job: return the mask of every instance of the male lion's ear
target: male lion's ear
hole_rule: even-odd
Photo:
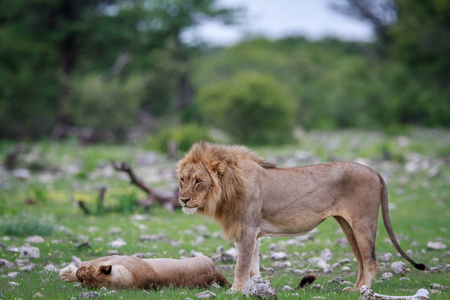
[[[104,274],[108,275],[110,274],[112,270],[112,266],[110,265],[104,265],[99,267],[99,271]]]
[[[223,175],[227,167],[227,163],[224,161],[222,161],[216,165],[215,168],[215,169],[219,175]]]

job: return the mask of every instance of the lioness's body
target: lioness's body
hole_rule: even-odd
[[[62,269],[59,276],[67,281],[78,281],[85,285],[92,287],[113,287],[125,289],[130,288],[135,288],[154,289],[158,287],[166,287],[170,286],[181,287],[197,287],[206,286],[215,283],[222,285],[231,285],[217,269],[211,259],[205,256],[199,256],[182,260],[160,258],[156,259],[142,259],[132,256],[108,256],[89,261],[81,262],[77,268],[72,266]]]
[[[406,259],[415,264],[401,249],[396,241],[388,218],[386,186],[382,177],[371,168],[351,162],[340,162],[292,168],[277,168],[272,164],[262,159],[245,147],[216,145],[207,143],[199,143],[194,145],[190,151],[179,163],[178,176],[180,180],[180,202],[185,212],[190,213],[197,211],[213,217],[222,225],[226,238],[236,239],[239,253],[235,271],[235,281],[232,288],[239,291],[251,276],[259,274],[259,262],[257,238],[267,236],[289,236],[305,234],[314,228],[328,217],[333,216],[341,226],[358,261],[359,267],[359,275],[354,288],[357,289],[363,285],[371,285],[375,278],[378,265],[375,254],[375,240],[379,207],[381,203],[386,228],[396,248]]]

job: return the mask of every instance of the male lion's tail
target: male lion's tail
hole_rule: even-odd
[[[381,206],[383,221],[388,234],[392,242],[397,250],[401,255],[405,259],[409,262],[416,268],[423,271],[426,267],[423,263],[417,263],[412,259],[403,251],[398,242],[393,231],[391,223],[389,218],[388,199],[387,187],[383,178],[378,172],[377,174],[380,179],[382,187],[381,202]]]

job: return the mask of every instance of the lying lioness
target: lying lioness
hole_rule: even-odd
[[[198,287],[210,285],[216,283],[222,286],[231,286],[231,284],[217,269],[211,259],[205,256],[199,256],[182,260],[170,259],[142,259],[132,256],[108,256],[88,261],[82,262],[76,267],[71,265],[61,270],[59,276],[63,279],[70,282],[80,282],[84,285],[91,287],[112,287],[125,289],[130,288],[137,288],[152,289],[171,286],[180,287]]]

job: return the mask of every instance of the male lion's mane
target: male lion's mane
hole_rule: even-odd
[[[218,220],[222,227],[224,232],[225,239],[229,240],[234,239],[239,240],[245,228],[245,220],[242,221],[243,211],[247,204],[246,188],[247,182],[241,171],[240,165],[244,162],[254,162],[255,166],[268,169],[277,167],[273,163],[266,161],[251,150],[243,146],[237,146],[212,144],[207,142],[199,142],[194,145],[184,158],[180,160],[177,172],[178,178],[183,169],[188,163],[197,164],[202,164],[209,173],[214,183],[209,192],[208,199],[205,204],[205,207],[199,209],[199,212]]]

